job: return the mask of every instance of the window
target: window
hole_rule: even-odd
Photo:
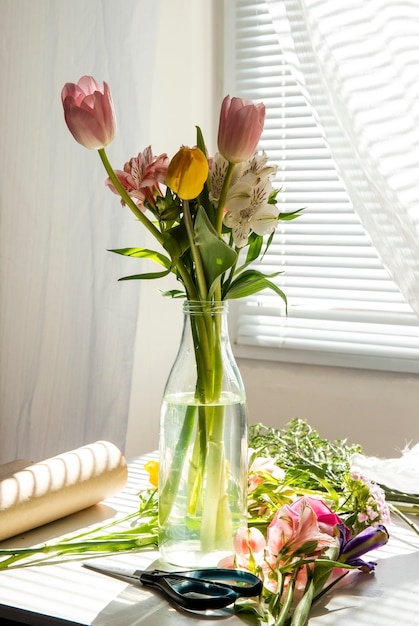
[[[281,189],[279,199],[285,212],[304,207],[303,215],[291,222],[280,222],[271,247],[263,260],[263,269],[267,273],[282,272],[275,280],[288,297],[288,315],[284,314],[282,303],[274,293],[267,291],[234,304],[235,315],[236,355],[240,356],[307,363],[413,372],[419,372],[419,322],[381,262],[349,200],[320,131],[282,55],[268,8],[264,0],[228,0],[225,4],[226,39],[225,44],[225,92],[256,101],[264,101],[267,109],[265,129],[260,146],[279,167],[276,182]]]

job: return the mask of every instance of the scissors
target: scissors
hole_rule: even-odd
[[[217,568],[213,568],[170,572],[157,569],[151,570],[130,570],[122,568],[107,567],[89,563],[83,563],[83,566],[97,572],[125,580],[134,584],[139,583],[157,589],[164,594],[169,601],[184,609],[193,610],[202,610],[223,608],[232,603],[239,597],[251,597],[259,595],[262,590],[262,582],[258,577],[246,571]]]

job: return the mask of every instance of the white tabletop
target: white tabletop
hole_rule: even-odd
[[[73,561],[62,564],[0,572],[0,625],[5,618],[36,626],[40,625],[135,626],[141,624],[152,626],[210,626],[218,625],[239,626],[246,623],[227,608],[210,615],[189,614],[175,610],[162,597],[145,587],[137,586],[93,572],[82,567],[81,562]],[[419,625],[419,537],[407,527],[397,522],[389,527],[390,542],[375,553],[369,553],[368,558],[377,558],[378,564],[374,574],[352,573],[313,608],[310,626],[352,626],[356,624],[374,626]],[[136,493],[149,483],[142,466],[151,455],[133,460],[129,465],[129,482],[123,492],[101,504],[2,543],[0,547],[24,547],[55,539],[99,522],[103,523],[136,510],[138,502]],[[157,551],[113,555],[94,562],[145,569],[151,566],[162,567]]]

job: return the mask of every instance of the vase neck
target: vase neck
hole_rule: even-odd
[[[183,304],[183,311],[185,315],[192,315],[224,314],[228,313],[228,301],[201,301],[185,300]]]

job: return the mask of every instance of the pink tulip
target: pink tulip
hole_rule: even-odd
[[[265,117],[265,107],[263,103],[255,105],[250,101],[234,97],[226,96],[223,101],[220,114],[218,137],[218,148],[220,153],[231,163],[235,164],[245,161],[251,157],[255,151],[263,129]]]
[[[111,95],[108,85],[104,82],[103,91],[93,77],[84,76],[76,83],[65,83],[61,93],[61,97],[64,110],[65,120],[70,131],[77,142],[89,149],[99,149],[104,147],[112,141],[115,135],[116,125],[114,109]]]

